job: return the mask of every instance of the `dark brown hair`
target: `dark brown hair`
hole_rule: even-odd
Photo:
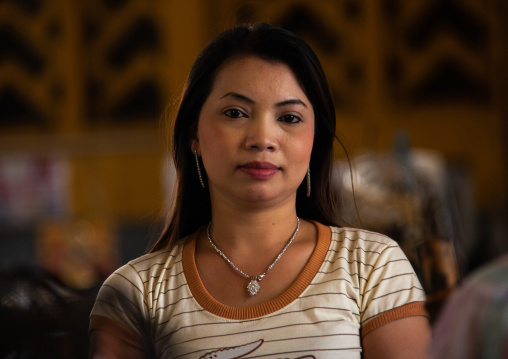
[[[312,193],[310,197],[306,197],[306,181],[302,182],[297,191],[296,205],[297,215],[304,219],[315,220],[326,225],[337,225],[338,219],[336,200],[330,181],[333,161],[333,146],[336,124],[335,109],[326,78],[319,61],[312,49],[301,38],[286,30],[263,23],[255,26],[237,26],[221,33],[205,47],[195,62],[187,79],[174,125],[172,148],[176,174],[176,191],[174,199],[173,209],[169,215],[163,233],[150,251],[171,248],[175,241],[192,233],[211,220],[211,206],[208,188],[202,189],[197,174],[195,159],[190,147],[190,140],[196,131],[201,108],[211,91],[215,77],[221,65],[232,58],[248,55],[254,55],[266,60],[284,63],[291,68],[313,107],[315,119],[315,137],[311,156],[310,169],[312,180]]]

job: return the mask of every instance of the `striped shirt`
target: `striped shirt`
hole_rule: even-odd
[[[380,234],[357,229],[329,227],[314,222],[318,231],[317,244],[307,264],[293,284],[281,295],[275,299],[255,306],[238,308],[225,305],[217,301],[207,292],[200,279],[194,259],[197,233],[166,251],[151,253],[130,262],[111,275],[102,286],[91,314],[90,331],[103,330],[113,333],[130,345],[143,349],[149,347],[160,358],[357,358],[361,357],[361,337],[382,325],[400,318],[417,315],[426,315],[424,307],[424,292],[408,260],[396,242]]]

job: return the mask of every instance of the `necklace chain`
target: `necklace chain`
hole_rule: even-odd
[[[290,239],[275,259],[265,271],[265,272],[260,275],[254,276],[250,276],[237,267],[216,245],[213,240],[211,236],[210,231],[211,221],[207,227],[207,234],[209,242],[219,255],[236,271],[246,278],[250,280],[250,282],[247,289],[252,296],[256,295],[260,288],[259,282],[263,279],[268,272],[277,262],[282,256],[291,244],[299,230],[300,224],[300,220],[297,216],[297,225],[295,231]]]

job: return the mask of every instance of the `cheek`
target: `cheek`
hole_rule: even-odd
[[[314,141],[314,130],[310,131],[309,131],[307,136],[306,139],[306,147],[308,152],[309,160],[312,152]]]
[[[198,128],[198,132],[201,154],[205,158],[209,155],[213,153],[217,154],[224,153],[229,153],[232,141],[231,136],[225,128],[220,126],[214,125],[210,123],[205,120]]]
[[[294,149],[293,150],[295,155],[299,158],[301,162],[305,162],[308,163],[311,158],[311,154],[313,146],[314,140],[314,133],[313,128],[301,134],[300,138],[296,141],[293,141],[294,145]]]

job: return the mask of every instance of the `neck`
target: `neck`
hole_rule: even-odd
[[[215,242],[220,246],[242,250],[242,248],[247,249],[255,247],[258,250],[287,242],[287,241],[293,233],[297,224],[296,207],[292,204],[288,204],[274,208],[266,209],[243,211],[226,206],[212,206],[212,216],[211,233]]]

